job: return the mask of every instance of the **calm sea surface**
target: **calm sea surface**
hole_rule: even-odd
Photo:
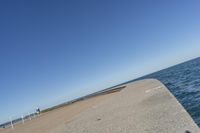
[[[194,120],[198,125],[200,128],[200,58],[198,58],[175,66],[158,72],[151,74],[141,78],[139,79],[150,78],[155,78],[159,80],[167,86],[168,88],[174,95],[185,108],[189,113]]]

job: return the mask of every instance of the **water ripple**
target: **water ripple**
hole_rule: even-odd
[[[151,74],[141,78],[141,79],[148,78],[155,78],[159,80],[164,83],[167,87],[174,95],[184,107],[188,112],[197,124],[200,126],[200,58],[198,58],[184,63],[183,63],[167,69]]]

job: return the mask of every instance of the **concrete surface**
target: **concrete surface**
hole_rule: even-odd
[[[15,125],[15,129],[6,129],[0,130],[0,133],[200,133],[199,128],[194,122],[190,116],[176,99],[161,82],[153,79],[149,79],[126,84],[126,88],[125,88],[119,92],[98,96],[81,101],[62,108],[51,111],[40,116],[30,121],[25,122],[25,124],[21,124]]]
[[[113,94],[106,94],[108,95],[104,95],[98,96],[83,100],[61,108],[53,110],[47,113],[43,114],[42,113],[39,117],[33,118],[35,119],[25,121],[25,123],[24,124],[20,123],[21,124],[14,125],[14,129],[8,128],[0,130],[0,133],[48,133],[55,128],[56,128],[71,120],[80,113],[85,111],[86,110],[99,103],[107,98],[108,98]]]
[[[200,133],[199,128],[181,105],[162,83],[156,80],[151,79],[147,80],[138,81],[133,83],[129,83],[125,89],[120,92],[115,94],[104,100],[104,101],[81,113],[77,116],[71,121],[61,125],[50,132],[53,133]]]

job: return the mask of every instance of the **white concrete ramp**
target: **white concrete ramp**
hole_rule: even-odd
[[[156,80],[151,79],[149,80],[145,80],[139,81],[132,83],[127,84],[125,89],[113,95],[109,98],[77,116],[75,119],[67,123],[52,131],[52,133],[200,133],[199,128],[194,122],[190,116],[163,84]]]

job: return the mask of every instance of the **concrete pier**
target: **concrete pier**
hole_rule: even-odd
[[[199,133],[200,131],[198,126],[196,125],[191,117],[177,100],[168,90],[162,83],[157,80],[149,79],[126,84],[126,88],[117,93],[114,94],[100,103],[85,111],[81,113],[77,116],[71,121],[64,124],[51,131],[53,133],[116,133]]]
[[[44,113],[30,121],[28,121],[23,124],[18,124],[14,126],[14,129],[8,128],[0,130],[0,133],[200,133],[199,128],[190,116],[182,106],[172,94],[168,90],[162,83],[157,80],[153,79],[148,79],[129,83],[117,88],[124,88],[122,89],[116,89],[101,93],[74,103],[48,112]]]

